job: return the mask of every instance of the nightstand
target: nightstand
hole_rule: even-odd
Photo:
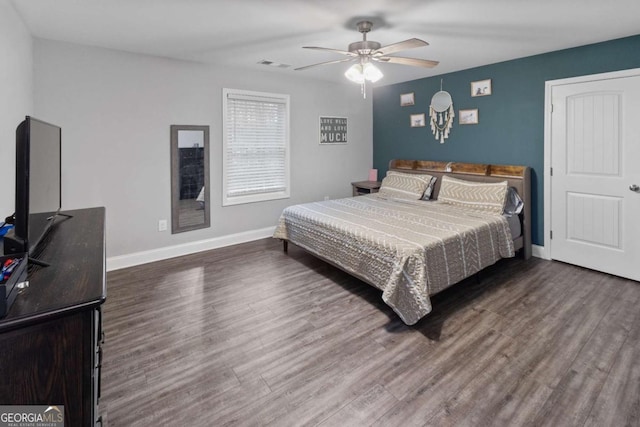
[[[363,195],[368,194],[375,193],[379,191],[382,182],[376,181],[360,181],[358,182],[353,182],[351,183],[353,191],[353,196]]]

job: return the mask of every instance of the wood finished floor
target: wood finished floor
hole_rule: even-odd
[[[481,282],[467,280],[433,298],[434,311],[412,328],[407,326],[381,300],[379,291],[292,246],[285,255],[278,241],[268,239],[108,273],[108,298],[103,310],[105,335],[101,406],[109,426],[223,426],[227,425],[322,426],[625,426],[640,425],[640,283],[556,262],[514,259],[504,260],[484,271]]]

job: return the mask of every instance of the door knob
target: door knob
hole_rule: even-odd
[[[629,186],[629,189],[632,191],[636,192],[640,191],[640,186],[636,185],[637,184],[633,184]]]

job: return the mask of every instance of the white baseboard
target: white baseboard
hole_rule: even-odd
[[[107,258],[106,263],[106,267],[107,271],[111,271],[162,260],[228,246],[271,237],[275,230],[275,226],[265,228],[193,242],[145,251],[112,257]],[[550,259],[546,253],[544,246],[532,245],[532,256],[544,259]]]
[[[532,256],[539,258],[545,259],[549,259],[544,246],[534,245],[532,245]]]
[[[265,228],[193,242],[129,254],[106,258],[106,267],[107,271],[111,271],[162,260],[209,250],[270,237],[272,236],[275,230],[275,226]]]

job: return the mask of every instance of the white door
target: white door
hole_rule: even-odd
[[[552,106],[551,121],[551,258],[624,277],[640,281],[640,75],[625,77],[555,85],[551,89]]]

